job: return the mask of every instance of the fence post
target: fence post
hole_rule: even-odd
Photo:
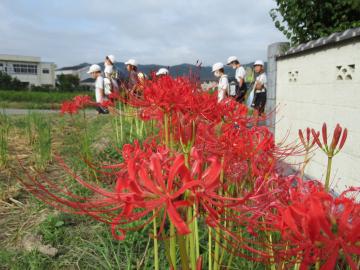
[[[268,55],[267,69],[266,71],[268,80],[267,91],[267,97],[266,112],[270,113],[267,121],[267,125],[273,133],[275,133],[276,113],[276,87],[277,67],[276,56],[283,52],[289,48],[289,42],[278,42],[268,45],[267,57]]]

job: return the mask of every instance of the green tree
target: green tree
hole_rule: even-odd
[[[275,23],[275,25],[291,42],[294,45],[302,43],[325,36],[327,36],[333,33],[360,26],[360,0],[275,0],[277,5],[278,6],[270,11],[270,15]]]
[[[80,81],[79,77],[74,75],[66,75],[62,74],[58,76],[56,85],[58,90],[60,91],[64,91],[73,92],[79,89]]]
[[[22,82],[16,78],[13,78],[9,75],[3,72],[0,72],[0,90],[23,90],[27,88],[27,84]]]

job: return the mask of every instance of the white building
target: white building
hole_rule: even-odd
[[[358,172],[360,161],[360,50],[360,28],[352,29],[300,45],[285,52],[281,52],[275,58],[274,67],[269,74],[271,98],[276,102],[271,103],[277,106],[275,125],[275,135],[277,142],[281,142],[285,137],[289,143],[298,139],[298,129],[304,129],[308,127],[320,131],[324,121],[328,124],[329,142],[332,138],[332,131],[337,123],[349,129],[348,138],[344,148],[338,155],[334,157],[331,182],[334,189],[340,191],[350,186],[360,186],[360,178]],[[314,152],[312,160],[306,170],[307,175],[317,179],[325,180],[327,156],[319,149]],[[289,160],[290,164],[298,164],[303,161],[303,156]]]
[[[0,72],[4,72],[13,77],[19,79],[21,82],[28,83],[28,85],[41,86],[55,86],[55,72],[56,66],[54,63],[46,62],[42,62],[40,57],[25,56],[0,54]]]

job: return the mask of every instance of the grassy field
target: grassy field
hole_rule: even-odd
[[[0,91],[0,108],[8,108],[31,109],[58,109],[63,101],[71,99],[77,95],[93,95],[93,92],[76,92],[72,93],[66,92],[40,92],[18,91]]]
[[[64,181],[67,187],[78,194],[82,194],[83,190],[74,184],[75,182],[65,171],[53,156],[61,156],[74,171],[81,175],[90,175],[83,157],[97,164],[117,161],[121,161],[122,157],[116,149],[136,139],[143,140],[147,135],[155,132],[153,124],[137,125],[132,117],[122,117],[123,126],[119,126],[119,116],[107,115],[85,115],[81,113],[72,117],[68,116],[32,114],[21,116],[4,116],[0,112],[0,270],[14,269],[18,270],[29,269],[37,270],[59,269],[153,269],[153,251],[152,240],[147,227],[135,232],[129,233],[124,241],[115,241],[108,226],[86,217],[70,214],[64,214],[41,202],[27,192],[17,179],[26,179],[25,173],[33,174],[39,172],[53,181]],[[234,259],[234,263],[243,269],[265,269],[261,266],[242,259]],[[160,250],[160,269],[168,269],[166,257],[163,246]],[[109,189],[113,188],[113,183],[94,177],[93,181],[100,182]],[[205,240],[201,245],[202,249],[207,250],[207,245]],[[25,167],[21,169],[20,163]]]
[[[93,162],[104,161],[115,158],[121,159],[114,147],[133,140],[136,136],[130,128],[131,119],[125,119],[128,123],[124,129],[124,141],[120,142],[116,136],[113,116],[88,116],[85,121],[83,115],[73,117],[54,115],[29,114],[25,116],[15,116],[9,117],[2,115],[0,121],[3,136],[6,122],[8,136],[6,136],[7,144],[2,146],[0,178],[0,269],[151,269],[149,262],[151,255],[150,238],[145,234],[140,237],[141,232],[132,233],[124,243],[114,240],[107,226],[87,218],[68,214],[62,214],[40,202],[24,190],[22,186],[15,178],[24,176],[24,171],[19,170],[19,161],[24,164],[26,171],[33,172],[38,169],[51,179],[63,179],[68,177],[53,158],[54,154],[62,156],[71,167],[78,172],[82,171],[86,166],[81,157],[90,158]],[[74,181],[66,179],[71,186]],[[84,135],[85,125],[87,131]]]

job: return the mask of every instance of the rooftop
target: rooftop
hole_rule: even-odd
[[[4,54],[0,54],[0,60],[7,61],[24,62],[28,62],[37,63],[41,62],[41,58],[39,57],[30,56],[12,55]]]
[[[59,71],[74,70],[79,70],[85,68],[85,67],[89,67],[91,65],[88,63],[81,63],[81,64],[73,66],[64,67],[56,70]]]
[[[325,46],[334,45],[338,43],[339,43],[352,40],[356,38],[360,38],[360,27],[357,28],[349,29],[342,32],[337,32],[330,35],[331,36],[324,37],[314,40],[308,42],[291,48],[285,52],[277,56],[279,58],[284,58],[288,56],[293,56],[291,55],[302,53],[311,50],[317,49]]]

